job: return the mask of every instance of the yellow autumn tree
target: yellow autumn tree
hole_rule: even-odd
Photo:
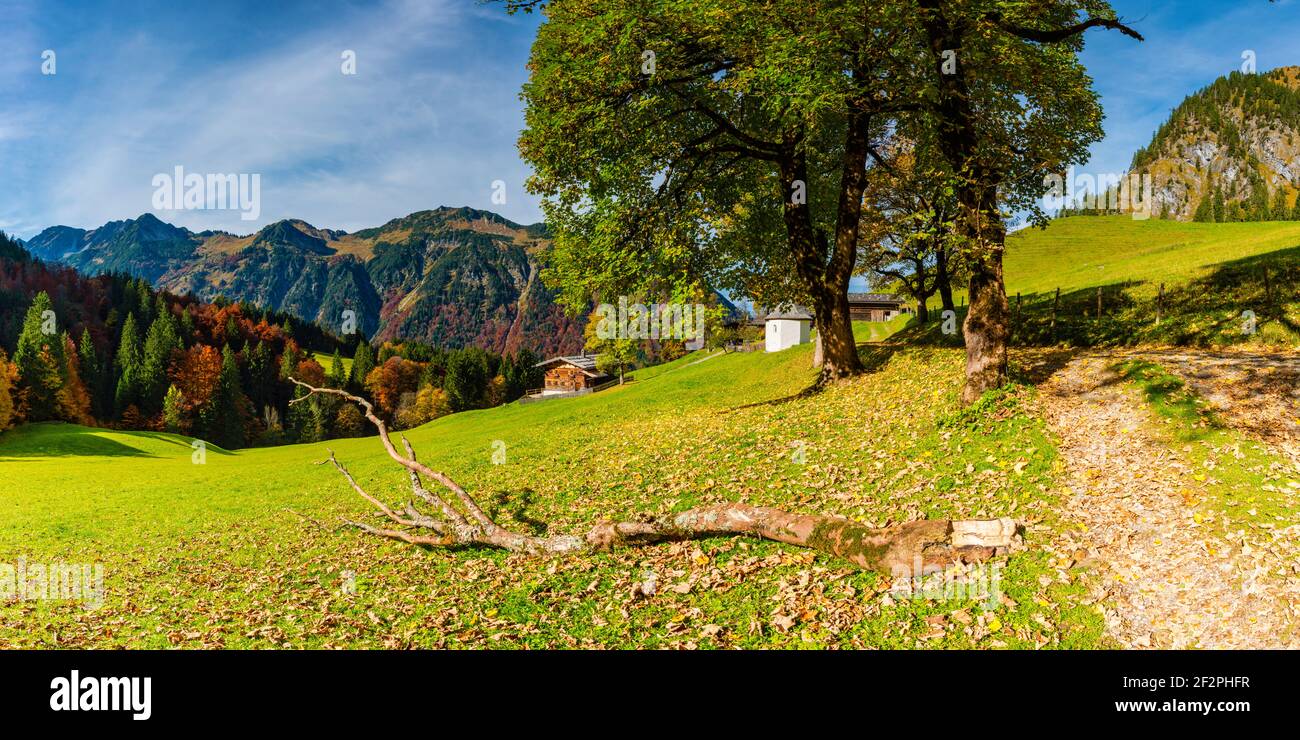
[[[17,366],[8,361],[4,351],[0,349],[0,432],[8,428],[15,418],[15,406],[13,392],[18,379]]]

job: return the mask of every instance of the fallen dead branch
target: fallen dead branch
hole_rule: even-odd
[[[798,514],[774,508],[734,503],[717,504],[636,521],[598,521],[583,535],[536,536],[517,533],[498,526],[469,494],[450,477],[418,461],[410,442],[401,436],[405,454],[396,448],[384,423],[368,400],[337,389],[317,387],[289,378],[309,392],[295,403],[318,393],[336,395],[358,404],[379,433],[379,440],[393,460],[407,470],[414,497],[398,511],[365,491],[331,450],[327,461],[335,466],[354,490],[376,508],[390,523],[382,527],[351,520],[343,521],[369,534],[429,547],[489,546],[532,555],[558,555],[646,545],[661,542],[723,536],[750,536],[813,549],[841,557],[857,566],[890,574],[922,575],[939,571],[958,562],[978,562],[1005,551],[1017,530],[1013,520],[920,520],[877,529],[837,516]],[[437,484],[432,490],[425,485],[425,478]]]

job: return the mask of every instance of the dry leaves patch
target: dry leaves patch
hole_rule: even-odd
[[[1093,592],[1112,636],[1125,646],[1141,648],[1239,648],[1300,647],[1296,626],[1300,617],[1300,526],[1246,526],[1200,505],[1216,474],[1188,457],[1189,448],[1174,444],[1160,433],[1161,424],[1136,390],[1110,370],[1118,360],[1140,357],[1140,353],[1095,353],[1074,357],[1041,386],[1048,424],[1058,436],[1069,474],[1065,516],[1078,526],[1059,535],[1059,550],[1073,555],[1077,567],[1091,568]],[[1216,389],[1224,409],[1245,425],[1267,422],[1269,430],[1284,431],[1286,393],[1238,405],[1230,389],[1243,383],[1235,373],[1250,372],[1240,363],[1222,363],[1219,358],[1183,353],[1170,369],[1185,371],[1193,388]],[[1168,363],[1174,358],[1162,353],[1144,359]],[[1217,464],[1236,465],[1231,455],[1222,455]]]

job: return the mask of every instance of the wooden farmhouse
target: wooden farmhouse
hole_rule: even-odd
[[[904,300],[897,295],[868,293],[848,293],[851,320],[857,321],[870,321],[877,322],[888,321],[907,311],[904,305]]]
[[[540,395],[552,395],[564,393],[590,393],[613,380],[610,376],[598,370],[595,357],[587,355],[560,356],[537,363],[536,367],[544,369],[544,386],[536,392]]]

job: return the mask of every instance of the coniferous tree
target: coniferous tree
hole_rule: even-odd
[[[449,357],[443,389],[446,392],[449,404],[454,411],[461,411],[482,406],[487,386],[491,378],[481,350],[475,353],[476,348],[470,347],[455,352]]]
[[[1195,211],[1193,217],[1193,221],[1198,222],[1214,222],[1214,209],[1212,196],[1208,196],[1202,198]]]
[[[195,341],[195,322],[192,314],[187,308],[181,312],[180,327],[181,338],[187,350]]]
[[[503,356],[499,372],[503,385],[502,389],[503,397],[503,402],[510,402],[522,396],[525,389],[522,385],[522,378],[517,370],[514,357],[508,356]]]
[[[259,412],[267,406],[274,404],[274,369],[273,358],[269,346],[264,342],[259,341],[249,354],[246,371],[247,382],[246,387],[246,394]]]
[[[149,326],[153,321],[155,317],[153,296],[153,292],[148,282],[142,277],[137,279],[136,284],[136,292],[139,310],[138,319],[138,326],[142,327]]]
[[[350,375],[344,370],[344,365],[337,349],[333,352],[330,369],[328,376],[329,385],[334,388],[341,389],[346,389]]]
[[[235,449],[243,446],[245,442],[244,422],[246,417],[245,398],[240,387],[239,372],[234,350],[227,343],[222,352],[222,365],[216,389],[210,402],[211,406],[205,420],[209,439],[225,449]]]
[[[172,361],[173,353],[183,348],[175,319],[159,296],[159,310],[155,311],[156,317],[150,326],[144,345],[140,383],[140,409],[147,416],[152,416],[161,410],[164,395],[169,384],[168,372]]]
[[[1290,210],[1287,206],[1287,200],[1285,188],[1280,183],[1274,193],[1273,203],[1270,214],[1271,220],[1279,221],[1288,220],[1290,214]]]
[[[16,346],[13,361],[17,368],[19,388],[25,399],[26,419],[30,421],[42,421],[60,418],[57,397],[65,378],[66,364],[63,355],[63,344],[58,334],[54,331],[55,325],[52,302],[46,292],[42,291],[36,295],[24,318],[23,326]]]
[[[111,401],[106,403],[104,369],[96,350],[88,328],[84,328],[77,345],[77,351],[81,375],[90,396],[91,406],[91,412],[94,417],[101,419],[107,416],[112,405]]]
[[[140,340],[134,313],[129,313],[124,323],[117,353],[114,360],[117,378],[114,397],[116,413],[121,415],[131,406],[139,407],[142,385],[142,368],[143,360]]]
[[[360,341],[354,355],[349,377],[351,387],[355,390],[360,390],[365,387],[366,379],[375,366],[373,350],[368,342]]]

